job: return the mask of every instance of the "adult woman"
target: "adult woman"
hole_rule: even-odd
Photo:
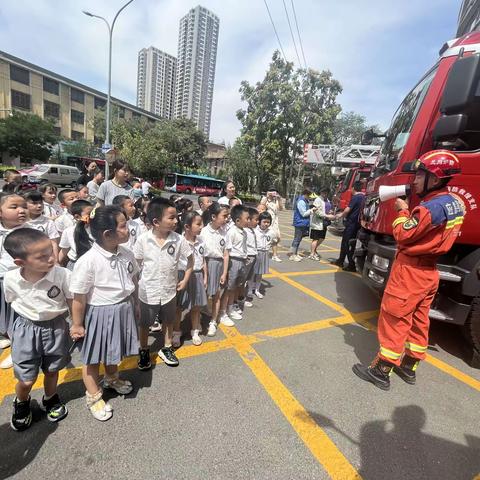
[[[234,182],[231,180],[227,180],[229,181],[226,181],[222,189],[222,194],[224,195],[219,198],[218,203],[224,205],[229,205],[230,199],[234,198],[236,193],[236,188]],[[240,204],[242,204],[241,200],[240,199]]]
[[[279,226],[278,212],[283,209],[280,197],[276,189],[272,187],[267,190],[266,196],[262,197],[260,204],[266,205],[267,212],[271,215],[272,219],[271,229],[273,234],[272,241],[272,260],[278,262],[282,262],[278,255],[278,248],[281,238]]]
[[[293,225],[295,229],[294,238],[292,242],[290,260],[295,261],[302,261],[302,256],[298,255],[298,251],[302,238],[309,234],[310,220],[310,215],[318,209],[315,207],[309,208],[308,198],[311,194],[310,189],[304,189],[301,195],[296,199],[294,210]]]
[[[79,185],[86,185],[91,181],[92,181],[94,177],[97,170],[97,166],[96,162],[92,160],[87,164],[84,166],[86,167],[84,173],[78,178],[77,183]]]
[[[128,182],[131,172],[127,163],[122,160],[115,160],[112,164],[111,168],[113,172],[109,180],[101,184],[98,190],[96,198],[99,205],[111,205],[114,198],[118,195],[126,195],[131,197],[133,196],[132,187]]]
[[[310,222],[310,237],[312,241],[310,254],[308,258],[314,260],[320,260],[317,250],[320,244],[324,241],[329,223],[335,217],[330,214],[331,209],[331,205],[328,199],[328,190],[324,188],[320,191],[320,195],[315,199],[313,205],[318,210],[312,212]]]

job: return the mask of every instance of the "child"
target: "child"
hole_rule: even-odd
[[[248,224],[249,213],[248,208],[241,205],[235,205],[231,211],[231,218],[234,225],[228,230],[226,238],[226,248],[229,254],[229,261],[227,291],[222,300],[221,308],[223,312],[220,319],[221,323],[226,326],[234,326],[233,320],[239,320],[243,317],[239,311],[234,310],[233,305],[237,291],[237,288],[245,284],[246,276],[247,244],[247,234],[245,230]]]
[[[157,353],[167,366],[178,366],[179,362],[172,347],[173,326],[176,316],[176,294],[187,286],[193,265],[193,259],[190,246],[183,236],[174,233],[178,222],[175,204],[167,199],[158,197],[153,199],[148,206],[147,213],[147,218],[152,228],[140,236],[134,246],[134,254],[142,268],[142,274],[139,283],[139,296],[141,312],[139,324],[140,347],[138,365],[139,370],[148,370],[151,366],[151,362],[148,341],[149,326],[153,325],[157,315],[162,316],[164,336],[164,347]],[[184,280],[178,282],[178,266],[181,256],[188,258]]]
[[[207,336],[215,336],[219,319],[219,314],[221,298],[221,294],[226,284],[229,260],[228,251],[225,247],[226,245],[226,231],[225,227],[229,213],[229,207],[218,203],[214,202],[203,216],[203,221],[206,226],[202,229],[201,236],[205,244],[205,251],[208,275],[207,292],[207,296],[212,298],[212,317],[208,329]]]
[[[1,193],[0,196],[0,341],[2,348],[7,348],[10,344],[9,336],[11,332],[14,314],[9,304],[5,303],[3,291],[3,276],[9,270],[17,268],[11,256],[6,251],[3,246],[6,237],[10,232],[15,230],[24,226],[27,218],[27,206],[24,198],[16,194]],[[11,356],[9,356],[0,363],[0,368],[12,368],[12,363]]]
[[[133,253],[121,245],[128,240],[127,220],[122,210],[117,206],[97,207],[90,215],[90,226],[91,234],[95,241],[90,250],[80,256],[75,265],[70,288],[73,295],[71,336],[74,341],[83,340],[81,351],[83,367],[83,379],[86,389],[86,404],[95,419],[105,421],[111,418],[113,408],[102,399],[103,392],[99,385],[99,372],[100,362],[105,366],[104,388],[111,389],[122,395],[128,395],[133,389],[131,382],[119,379],[118,366],[122,358],[135,354],[138,350],[138,343],[134,312],[138,312],[137,285],[136,277],[139,271]]]
[[[53,184],[45,184],[40,186],[39,190],[42,195],[43,200],[44,204],[44,210],[43,214],[48,218],[54,221],[63,213],[63,211],[59,204],[56,203],[57,197],[57,187]]]
[[[88,182],[87,185],[89,195],[91,200],[95,200],[96,198],[97,193],[100,186],[103,183],[104,179],[104,173],[101,169],[97,169],[94,174],[94,175],[93,179]]]
[[[187,287],[177,295],[178,300],[177,305],[177,320],[174,328],[172,346],[180,346],[181,328],[180,330],[181,311],[190,310],[192,327],[191,334],[193,344],[197,346],[202,345],[202,340],[200,336],[201,327],[200,320],[200,312],[201,308],[207,306],[207,300],[206,287],[208,278],[208,274],[205,259],[205,244],[200,236],[203,226],[202,217],[196,212],[189,212],[184,217],[184,237],[190,245],[194,260],[193,267],[193,272],[191,273]],[[179,281],[182,281],[186,272],[179,269]],[[188,267],[185,259],[184,265],[185,271]]]
[[[28,216],[29,220],[27,221],[26,226],[40,231],[46,234],[51,241],[54,254],[55,262],[56,264],[58,262],[59,254],[59,247],[58,245],[60,236],[55,226],[54,222],[43,214],[44,209],[43,202],[43,198],[41,193],[35,190],[27,192],[23,195],[27,202]]]
[[[246,283],[239,295],[245,296],[244,307],[252,307],[253,305],[249,296],[250,292],[248,286],[254,279],[254,271],[257,255],[257,243],[255,231],[259,221],[259,212],[254,208],[248,208],[249,214],[248,226],[245,230],[247,234],[247,251],[246,274]]]
[[[146,229],[142,223],[135,221],[134,218],[137,214],[137,211],[134,202],[132,198],[125,195],[119,195],[113,198],[112,204],[117,205],[121,207],[125,213],[127,217],[127,226],[129,230],[129,239],[124,246],[132,250],[135,243],[138,238]]]
[[[75,225],[75,221],[73,216],[71,212],[71,206],[74,201],[78,200],[78,192],[73,189],[64,189],[58,194],[58,198],[63,209],[63,213],[59,217],[55,219],[55,224],[60,236],[67,227]]]
[[[271,215],[267,212],[264,212],[259,215],[259,223],[255,230],[255,236],[256,234],[258,252],[254,270],[255,275],[254,282],[250,284],[250,290],[257,298],[261,299],[265,296],[260,291],[260,284],[262,279],[262,275],[269,272],[269,252],[271,245],[272,237],[272,233],[270,228],[272,221]]]
[[[78,197],[78,199],[87,200],[89,200],[90,199],[88,187],[85,185],[79,185],[77,189]]]
[[[30,427],[32,420],[32,414],[30,406],[30,393],[41,368],[44,374],[44,394],[42,401],[49,421],[56,422],[66,417],[69,412],[57,394],[58,372],[64,368],[68,362],[68,326],[65,318],[71,306],[71,294],[69,290],[70,272],[56,265],[51,240],[42,232],[27,227],[13,231],[5,240],[4,247],[19,268],[6,272],[4,280],[5,300],[10,303],[16,314],[12,330],[12,353],[14,372],[17,382],[15,389],[14,409],[10,424],[14,430],[23,431]]]
[[[75,224],[66,228],[63,232],[61,237],[59,246],[61,250],[59,256],[59,264],[72,271],[76,261],[82,254],[89,250],[94,240],[91,236],[89,227],[90,219],[90,214],[93,209],[93,205],[89,202],[85,200],[76,200],[71,207],[72,214],[75,220]],[[81,243],[80,249],[78,249],[78,243]]]

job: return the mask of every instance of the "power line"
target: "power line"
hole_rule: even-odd
[[[295,50],[296,54],[299,64],[300,68],[302,67],[302,63],[301,62],[296,44],[295,38],[293,32],[291,25],[289,14],[287,9],[285,0],[283,0],[283,3],[287,19],[288,24]]]
[[[264,3],[265,5],[273,28],[283,56],[283,57],[286,63],[287,62],[285,54],[276,28],[266,0],[264,0]]]
[[[291,4],[294,16],[295,23],[300,45],[301,51],[305,66],[305,68],[308,68],[305,56],[303,47],[303,43],[301,37],[299,29],[298,24],[295,7],[294,4],[294,0],[291,0]]]

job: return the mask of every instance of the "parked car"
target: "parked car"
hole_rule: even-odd
[[[51,183],[62,186],[69,185],[73,188],[77,187],[77,182],[80,175],[78,168],[70,166],[57,164],[41,164],[37,165],[36,169],[28,173],[28,182],[38,184]]]

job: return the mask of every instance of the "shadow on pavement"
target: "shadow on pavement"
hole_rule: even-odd
[[[321,428],[336,432],[360,449],[361,465],[358,472],[364,480],[404,479],[417,479],[422,480],[439,479],[472,480],[480,471],[480,437],[465,435],[466,445],[462,445],[424,432],[427,419],[425,411],[417,405],[408,405],[395,408],[391,419],[370,421],[362,426],[359,440],[354,439],[337,427],[334,422],[327,417],[314,412],[309,412],[310,415]]]

